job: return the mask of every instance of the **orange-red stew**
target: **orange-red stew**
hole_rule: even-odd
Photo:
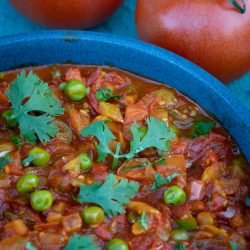
[[[236,143],[220,124],[197,105],[174,89],[114,68],[67,65],[57,65],[6,72],[0,75],[0,249],[67,249],[149,250],[216,249],[250,249],[250,177],[247,164]]]

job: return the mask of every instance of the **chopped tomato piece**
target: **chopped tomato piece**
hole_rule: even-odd
[[[147,159],[148,158],[134,158],[134,159],[127,161],[117,170],[117,174],[124,177],[135,180],[154,181],[154,174],[156,173],[152,166],[149,163]]]
[[[65,74],[65,79],[66,81],[75,80],[79,80],[81,81],[82,79],[81,74],[79,69],[75,68],[71,68],[67,70]]]
[[[82,224],[82,220],[79,214],[77,213],[75,214],[73,214],[63,217],[62,222],[63,229],[68,233],[71,234],[80,231]]]
[[[0,103],[2,104],[6,104],[8,102],[8,98],[1,90],[0,93]]]

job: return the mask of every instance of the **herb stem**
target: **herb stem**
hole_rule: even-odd
[[[245,0],[240,0],[242,4],[240,5],[238,2],[238,0],[230,0],[231,4],[237,8],[239,10],[241,14],[244,14],[246,11],[246,5]]]

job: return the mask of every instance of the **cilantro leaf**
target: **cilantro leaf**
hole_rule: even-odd
[[[109,88],[105,88],[103,89],[98,89],[96,93],[95,94],[96,99],[99,101],[103,101],[105,102],[111,99],[117,99],[121,97],[118,95],[113,94],[111,90]]]
[[[94,238],[91,236],[82,235],[78,234],[73,234],[75,235],[71,236],[67,244],[64,249],[65,250],[101,250],[101,248],[94,242]]]
[[[216,122],[212,121],[198,121],[200,122],[195,122],[193,126],[193,132],[192,137],[194,138],[205,135],[209,134],[209,133],[213,128],[216,124]]]
[[[1,169],[7,164],[13,161],[13,160],[12,158],[8,156],[9,151],[3,151],[2,153],[1,151],[0,160],[0,169]]]
[[[162,186],[170,183],[175,177],[179,176],[179,174],[175,173],[174,173],[166,177],[161,176],[161,175],[157,173],[153,175],[155,180],[151,189],[153,191],[157,190],[158,189]]]
[[[140,220],[138,220],[141,227],[143,229],[147,230],[149,227],[149,223],[145,212],[144,210],[139,219]]]
[[[120,214],[124,213],[124,206],[130,202],[130,198],[133,198],[136,194],[139,188],[139,183],[132,181],[128,182],[128,179],[123,179],[119,182],[113,174],[109,174],[106,179],[104,183],[96,183],[89,185],[84,185],[80,186],[80,191],[77,197],[78,202],[82,204],[83,203],[93,203],[98,205],[102,207],[106,214],[110,217]]]
[[[132,159],[137,154],[147,148],[152,147],[165,151],[169,150],[169,140],[175,137],[175,134],[169,129],[164,121],[156,119],[152,117],[146,120],[148,127],[146,135],[142,139],[139,126],[135,122],[130,128],[134,139],[130,143],[130,150],[127,154],[123,154],[119,155],[119,149],[120,145],[118,143],[116,152],[114,153],[109,149],[108,143],[116,137],[113,134],[105,123],[105,121],[99,121],[91,124],[87,127],[80,131],[80,134],[84,136],[95,136],[99,140],[99,144],[95,144],[98,152],[98,161],[102,161],[105,160],[108,154],[113,155],[115,163],[120,158]]]
[[[10,87],[10,91],[5,93],[9,99],[12,104],[13,116],[18,122],[21,136],[22,136],[30,142],[35,143],[36,137],[42,142],[50,141],[50,137],[54,137],[57,133],[57,129],[55,125],[51,123],[54,119],[53,116],[59,115],[63,113],[63,108],[61,108],[61,105],[57,99],[52,96],[52,92],[49,88],[47,83],[43,82],[37,75],[31,72],[26,76],[25,71],[22,71],[17,77]],[[38,115],[34,115],[35,112]]]
[[[245,206],[250,207],[250,196],[249,196],[245,198]]]
[[[25,246],[25,250],[37,250],[37,247],[35,246],[34,245],[32,242],[27,242]]]
[[[232,250],[240,250],[240,248],[237,244],[236,242],[232,241],[230,241],[230,243]]]
[[[110,149],[108,145],[109,141],[115,139],[115,137],[106,124],[107,121],[99,121],[91,124],[82,130],[80,132],[81,135],[86,136],[94,136],[99,140],[99,144],[96,143],[96,147],[98,152],[98,157],[97,161],[101,161],[105,160],[106,156],[109,154],[113,155],[113,153]]]
[[[133,139],[130,143],[130,150],[128,154],[124,155],[127,159],[131,159],[138,153],[149,147],[154,147],[160,150],[164,151],[168,151],[169,149],[169,140],[174,138],[175,134],[169,129],[164,121],[151,117],[146,120],[146,121],[148,128],[147,133],[142,139],[140,136],[140,132],[139,127],[137,123],[134,123],[131,128],[132,136],[133,134]]]
[[[174,248],[174,250],[185,250],[186,249],[184,245],[182,244],[184,243],[177,243]]]

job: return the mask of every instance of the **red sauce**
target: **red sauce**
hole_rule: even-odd
[[[250,194],[250,177],[247,164],[236,143],[218,121],[191,100],[177,91],[169,87],[115,68],[67,65],[57,65],[25,69],[26,73],[31,70],[48,84],[54,95],[62,104],[65,113],[55,118],[60,128],[60,133],[43,145],[37,140],[36,145],[50,153],[50,162],[41,168],[30,163],[26,168],[21,161],[27,157],[28,153],[35,145],[21,140],[20,149],[10,140],[10,135],[19,135],[19,127],[9,128],[4,118],[0,117],[0,152],[9,147],[11,151],[9,155],[13,160],[2,168],[0,175],[0,249],[25,249],[25,245],[30,242],[39,249],[62,249],[76,232],[81,235],[93,235],[96,243],[101,249],[107,249],[108,242],[113,238],[121,238],[132,249],[142,250],[146,249],[157,250],[173,249],[179,244],[188,249],[231,249],[230,243],[234,242],[242,249],[250,249],[250,209],[245,204],[245,200]],[[128,152],[132,138],[130,128],[134,121],[140,126],[145,126],[147,117],[153,117],[166,123],[177,136],[170,141],[169,152],[162,152],[153,147],[141,151],[132,160],[120,159],[114,173],[118,179],[124,178],[138,182],[141,186],[130,204],[124,206],[125,212],[112,217],[106,216],[103,222],[94,226],[88,225],[81,216],[83,209],[94,204],[80,204],[75,199],[79,193],[79,186],[105,181],[107,176],[111,173],[112,157],[108,156],[105,161],[97,162],[98,153],[95,144],[96,140],[79,135],[80,130],[99,120],[110,119],[108,126],[116,138],[109,143],[109,147],[114,150],[119,141],[122,153]],[[30,204],[30,193],[19,193],[16,186],[18,179],[28,173],[33,173],[39,177],[39,184],[35,190],[49,190],[53,196],[53,203],[47,210],[40,212],[33,209]],[[76,102],[66,97],[61,84],[72,79],[82,81],[90,91],[82,101]],[[5,73],[0,82],[0,114],[12,107],[4,93],[20,71],[16,70]],[[172,186],[177,186],[185,192],[187,199],[180,204],[174,205],[164,203],[163,194]],[[65,165],[78,157],[80,153],[87,153],[94,163],[88,170],[73,171]],[[151,190],[156,173],[165,178],[175,173],[179,174],[169,183],[161,186],[155,191]],[[95,95],[98,89],[108,89],[120,98],[114,98],[100,104]],[[139,228],[135,226],[142,214],[141,209],[145,212],[148,226]],[[214,125],[205,132],[196,127],[201,123]],[[177,229],[182,229],[187,238],[177,241],[180,233]],[[192,222],[197,225],[192,229]],[[110,104],[107,109],[105,102]]]

